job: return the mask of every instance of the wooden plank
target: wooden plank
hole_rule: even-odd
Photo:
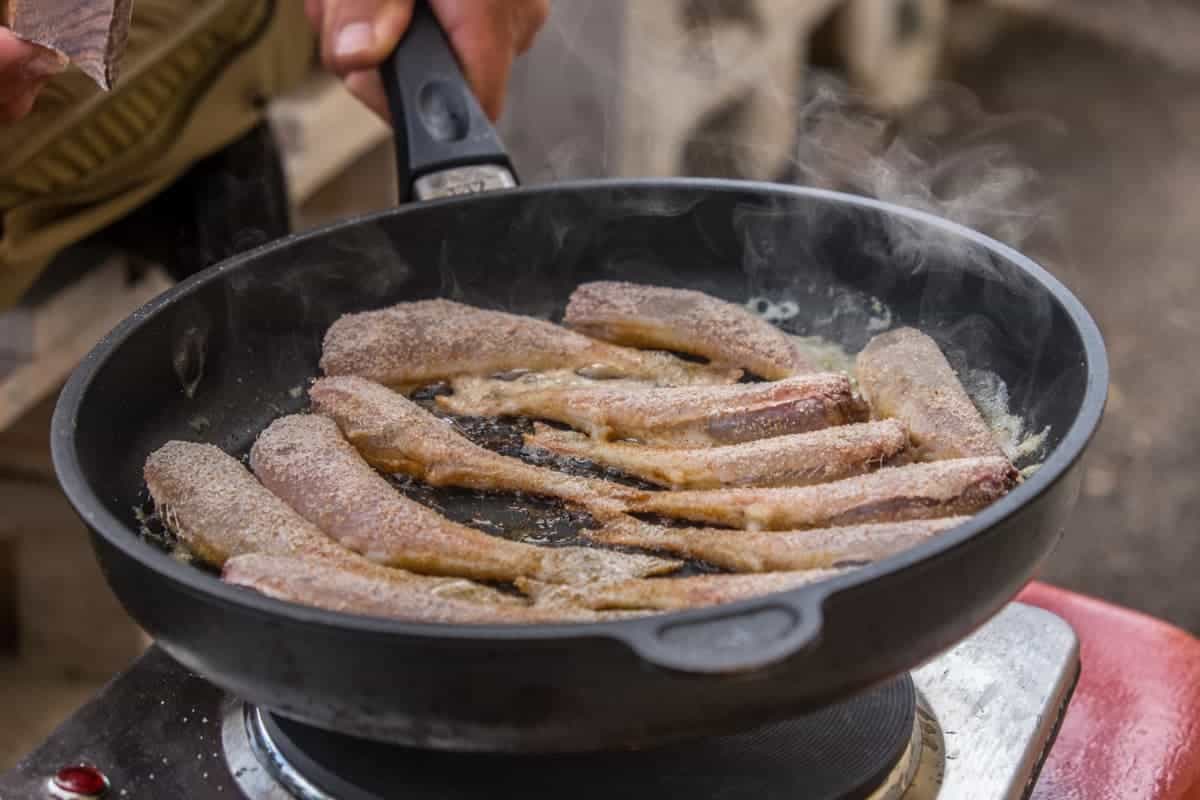
[[[49,483],[56,482],[49,447],[49,430],[57,394],[57,387],[7,429],[0,431],[0,480],[12,478]]]
[[[384,142],[377,145],[323,186],[294,211],[294,223],[297,230],[305,230],[343,220],[349,216],[390,209],[395,206],[397,194],[394,154],[391,144]]]
[[[171,282],[164,272],[156,269],[148,272],[138,281],[122,292],[100,299],[98,313],[90,319],[82,322],[76,334],[63,341],[60,345],[28,362],[21,363],[0,377],[0,431],[8,427],[58,387],[93,346],[116,325],[140,306],[171,286]]]
[[[104,678],[72,679],[46,673],[42,665],[19,660],[0,660],[0,708],[4,708],[4,724],[0,726],[0,771],[8,771],[53,733],[55,729],[101,689],[105,682]],[[129,794],[121,798],[118,792],[110,792],[105,795],[108,800],[128,800]],[[52,797],[47,793],[41,797]]]
[[[15,566],[14,597],[21,658],[58,675],[105,678],[122,668],[143,651],[147,640],[138,625],[128,616],[108,586],[91,547],[87,531],[57,485],[0,481],[0,541],[9,543]]]
[[[391,129],[345,89],[341,82],[321,72],[298,90],[274,101],[268,111],[269,120],[280,141],[293,208],[301,205],[361,157],[391,136]]]
[[[40,277],[32,290],[16,305],[0,312],[0,358],[14,362],[29,360],[52,348],[77,330],[81,320],[86,320],[95,313],[98,301],[124,291],[129,277],[128,261],[123,255],[113,254],[97,262],[97,254],[84,251],[76,258],[67,258],[63,255]]]

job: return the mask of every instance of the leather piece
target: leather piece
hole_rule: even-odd
[[[116,77],[128,38],[133,0],[9,0],[6,14],[0,16],[6,26],[23,39],[39,44],[64,56],[105,90],[111,89]]]
[[[1057,738],[1032,794],[1033,800],[1191,800],[1200,797],[1200,640],[1186,632],[1151,617],[1035,581],[1024,589],[1017,600],[1051,611],[1070,623],[1080,640],[1082,666],[1080,679]]]
[[[195,163],[234,142],[263,121],[266,101],[303,82],[313,63],[315,38],[299,0],[137,0],[121,80],[112,93],[104,94],[80,71],[71,69],[49,82],[29,117],[0,129],[0,311],[17,300],[56,254],[111,225],[162,192]]]

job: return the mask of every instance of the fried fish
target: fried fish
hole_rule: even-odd
[[[144,476],[159,516],[193,556],[214,567],[223,567],[232,560],[254,555],[326,563],[372,576],[375,580],[408,582],[422,591],[471,602],[506,605],[521,604],[522,600],[468,580],[451,580],[427,577],[379,566],[337,543],[262,485],[240,462],[214,445],[171,440],[150,455],[144,466]]]
[[[454,395],[437,397],[438,404],[454,414],[476,416],[527,416],[564,423],[599,439],[632,439],[646,444],[671,447],[703,447],[729,444],[810,431],[867,419],[866,405],[852,393],[850,380],[844,375],[821,373],[773,382],[712,386],[656,388],[622,382],[614,386],[600,381],[587,386],[563,385],[552,376],[530,375],[512,381],[463,378],[453,381]]]
[[[483,309],[443,299],[403,302],[385,309],[344,315],[326,331],[320,365],[327,376],[359,375],[402,391],[466,375],[485,376],[518,369],[541,371],[566,368],[592,374],[631,377],[667,385],[718,384],[738,381],[741,372],[688,362],[666,353],[641,351],[605,343],[546,321],[527,316]]]
[[[884,468],[872,473],[825,484],[803,487],[745,488],[649,493],[645,500],[630,505],[630,510],[741,528],[779,530],[812,528],[880,522],[895,522],[972,514],[1000,498],[1017,483],[1017,472],[1005,458],[968,458]]]
[[[549,607],[560,604],[570,607],[582,607],[597,610],[648,610],[667,611],[709,606],[742,600],[817,582],[841,574],[845,570],[806,570],[798,571],[733,575],[729,574],[702,575],[677,578],[634,579],[577,586],[552,585],[533,580],[518,581],[519,587],[533,598],[538,606]]]
[[[457,592],[453,581],[447,581],[443,587],[431,587],[424,582],[401,579],[388,579],[382,568],[373,572],[320,561],[248,553],[231,559],[225,565],[222,578],[228,583],[245,587],[277,599],[339,612],[422,622],[473,624],[515,624],[592,621],[628,615],[599,612],[563,603],[541,608],[515,596],[503,603],[481,603],[463,599]],[[456,582],[471,585],[470,580]]]
[[[770,531],[758,532],[713,528],[678,528],[655,525],[630,517],[621,517],[609,521],[600,529],[583,531],[590,540],[603,544],[625,546],[669,553],[678,557],[702,561],[736,572],[776,572],[817,569],[872,562],[908,549],[966,521],[967,517],[858,525],[791,531]]]
[[[700,356],[717,365],[746,369],[762,378],[773,380],[816,371],[813,364],[786,333],[743,307],[698,291],[613,281],[599,281],[580,285],[570,297],[564,320],[566,326],[592,337],[622,345],[655,348]]]
[[[958,458],[1004,456],[1003,451],[940,348],[928,335],[911,328],[901,328],[875,336],[857,357],[856,366],[860,387],[876,416],[899,419],[909,429],[916,459],[927,461]]]
[[[435,486],[455,486],[488,491],[517,491],[558,498],[584,505],[599,516],[621,509],[621,502],[630,502],[642,496],[644,492],[607,481],[571,476],[508,457],[475,444],[456,431],[448,420],[440,419],[401,395],[380,384],[355,376],[342,376],[317,380],[309,391],[314,410],[333,419],[344,435],[371,465],[388,472],[407,474]]]
[[[374,562],[423,574],[507,581],[523,576],[554,582],[574,583],[657,574],[677,569],[678,561],[581,547],[540,547],[499,538],[451,521],[431,509],[403,496],[367,464],[331,419],[313,413],[280,417],[261,433],[251,452],[251,465],[262,484],[336,541]]]
[[[540,424],[524,438],[528,446],[601,464],[656,484],[677,489],[710,489],[741,486],[796,486],[820,483],[858,475],[883,466],[906,449],[909,440],[904,427],[893,420],[833,427],[822,430],[709,448],[675,449],[620,442],[597,441],[577,432],[559,430]]]

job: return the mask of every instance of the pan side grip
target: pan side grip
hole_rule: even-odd
[[[628,638],[627,643],[643,660],[657,667],[683,673],[708,675],[745,673],[766,668],[785,660],[815,645],[820,639],[823,622],[820,604],[792,605],[777,599],[770,601],[756,600],[744,608],[711,609],[701,618],[667,621],[648,618],[635,635]]]

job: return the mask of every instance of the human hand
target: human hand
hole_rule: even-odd
[[[22,40],[6,28],[0,26],[0,124],[14,122],[26,116],[32,109],[38,94],[48,80],[65,69],[67,65],[65,60],[53,51]]]
[[[528,49],[549,15],[549,0],[429,0],[434,13],[447,35],[467,78],[482,107],[491,119],[496,120],[502,111],[511,67],[516,57]],[[322,60],[327,68],[342,77],[351,92],[384,119],[389,119],[386,97],[377,69],[393,50],[407,28],[412,16],[413,0],[306,0],[306,12],[320,37]]]

